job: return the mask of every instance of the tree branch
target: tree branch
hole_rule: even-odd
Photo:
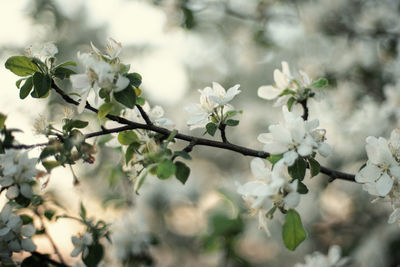
[[[136,105],[136,106],[140,113],[142,117],[145,121],[147,125],[151,125],[153,124],[150,119],[146,113],[140,105]]]
[[[221,138],[224,143],[229,143],[228,139],[227,141],[226,133],[225,128],[226,130],[226,124],[222,123],[220,123],[218,129],[219,127],[219,129],[221,133]]]
[[[226,142],[221,142],[187,135],[179,133],[176,133],[175,138],[192,143],[192,149],[194,145],[214,147],[232,151],[239,153],[245,156],[259,157],[264,159],[270,156],[270,154],[264,151],[260,151],[237,145]],[[106,117],[121,124],[125,124],[126,126],[110,129],[102,129],[101,131],[92,133],[85,135],[85,138],[89,138],[103,135],[111,133],[115,133],[127,130],[138,129],[143,129],[159,133],[168,136],[173,132],[165,128],[159,127],[152,124],[147,124],[137,123],[118,116],[108,114]],[[341,179],[349,181],[355,181],[355,175],[343,172],[332,170],[321,165],[321,172],[335,179]],[[76,106],[80,104],[71,98],[52,81],[52,86],[57,93],[67,102]],[[85,108],[93,112],[98,113],[98,110],[87,103]],[[308,116],[308,108],[307,111],[307,118]]]
[[[303,114],[302,117],[304,121],[307,121],[308,120],[309,112],[307,104],[307,98],[299,102],[302,106],[303,110]]]

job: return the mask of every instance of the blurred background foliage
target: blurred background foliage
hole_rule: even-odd
[[[17,11],[28,19],[28,37],[18,42],[14,40],[0,42],[2,63],[7,56],[22,52],[28,44],[52,41],[59,47],[59,61],[76,59],[76,51],[88,51],[90,41],[101,47],[110,36],[123,43],[122,60],[143,76],[143,94],[152,105],[159,104],[166,110],[166,116],[174,121],[178,131],[200,136],[202,131],[189,131],[185,124],[188,117],[183,111],[184,106],[198,101],[198,89],[217,81],[227,88],[240,82],[242,93],[235,99],[234,106],[244,111],[239,126],[227,132],[229,141],[253,148],[262,149],[256,138],[259,133],[267,131],[268,125],[279,120],[280,109],[256,97],[257,87],[273,83],[273,71],[283,60],[288,61],[294,71],[301,69],[314,78],[325,77],[331,82],[325,100],[310,103],[310,118],[318,118],[335,153],[327,159],[321,159],[324,165],[355,173],[366,158],[364,146],[365,137],[370,135],[387,137],[393,128],[399,127],[400,111],[399,57],[400,5],[397,0],[304,0],[298,1],[280,0],[163,0],[141,1],[137,0],[97,1],[29,0]],[[271,238],[257,228],[257,218],[251,218],[244,202],[236,193],[235,182],[243,183],[251,177],[249,169],[250,158],[212,148],[196,147],[192,155],[190,178],[184,187],[176,180],[160,181],[153,177],[148,178],[137,196],[133,190],[133,180],[124,171],[120,148],[99,145],[96,163],[91,167],[83,166],[78,172],[80,185],[70,190],[78,190],[77,196],[67,196],[65,187],[57,186],[57,179],[69,180],[71,176],[68,172],[53,175],[46,192],[64,196],[64,205],[73,211],[81,200],[89,206],[88,213],[116,225],[113,246],[107,250],[104,266],[117,263],[127,266],[147,265],[166,266],[291,266],[297,262],[304,262],[304,256],[316,250],[326,253],[330,245],[336,244],[342,246],[344,253],[352,258],[355,266],[395,266],[399,265],[400,233],[398,227],[386,223],[390,207],[379,203],[371,204],[371,198],[356,184],[343,181],[328,182],[328,177],[321,175],[307,181],[312,192],[302,197],[299,209],[309,238],[293,253],[283,247],[280,230],[284,217],[277,216],[270,224]],[[47,118],[55,122],[61,118],[61,100],[54,95],[47,104]],[[16,91],[3,85],[1,96],[4,100]],[[10,4],[4,1],[0,5],[5,13]],[[62,253],[68,257],[70,251],[61,247]],[[39,115],[30,113],[27,117],[32,120]],[[185,144],[178,142],[175,147],[182,148]],[[67,240],[74,233],[66,232]],[[96,117],[82,116],[97,121]],[[93,130],[99,129],[92,123]]]

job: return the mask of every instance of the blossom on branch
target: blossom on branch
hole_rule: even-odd
[[[269,133],[263,133],[258,136],[258,140],[265,144],[263,149],[273,155],[278,155],[283,154],[284,163],[290,166],[295,162],[298,157],[306,157],[312,155],[313,151],[318,151],[321,155],[325,157],[329,155],[331,150],[329,145],[325,143],[325,130],[320,129],[316,129],[319,125],[319,121],[316,119],[310,121],[306,121],[301,117],[289,112],[287,107],[283,105],[282,109],[284,117],[284,122],[274,125],[269,126]]]
[[[224,122],[224,120],[228,118],[227,113],[234,110],[232,106],[228,104],[233,98],[241,92],[239,89],[240,85],[236,85],[230,88],[226,91],[219,83],[213,81],[212,87],[207,87],[202,90],[198,90],[200,94],[200,104],[193,104],[190,106],[186,107],[186,112],[187,111],[193,116],[187,123],[190,129],[201,128],[205,127],[207,123],[212,122],[219,123]]]
[[[86,258],[89,252],[89,248],[88,248],[93,242],[93,238],[91,233],[85,232],[83,235],[79,236],[73,236],[72,235],[71,240],[74,246],[74,248],[70,255],[72,256],[70,257],[77,257],[81,252],[82,254],[82,258]]]
[[[277,99],[274,106],[278,106],[287,104],[290,108],[294,101],[300,102],[310,97],[317,97],[322,91],[317,89],[327,86],[327,79],[321,79],[315,82],[313,82],[305,72],[299,70],[299,78],[296,78],[291,74],[289,66],[287,62],[283,61],[282,63],[282,71],[278,69],[274,69],[274,77],[275,85],[264,85],[258,88],[258,96],[264,99],[271,100]]]

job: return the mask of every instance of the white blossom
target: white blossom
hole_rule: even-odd
[[[219,83],[213,81],[212,87],[206,87],[202,90],[198,90],[200,94],[200,104],[193,104],[185,108],[191,115],[191,117],[187,123],[191,130],[197,128],[204,128],[211,120],[212,117],[215,122],[220,122],[224,120],[224,116],[228,111],[233,110],[232,106],[228,104],[235,96],[241,92],[239,89],[240,85],[236,85],[230,88],[226,91]]]
[[[0,155],[0,186],[8,188],[7,189],[6,197],[9,199],[15,199],[20,194],[27,198],[31,198],[33,193],[32,192],[32,187],[30,183],[33,181],[38,172],[36,168],[37,160],[36,158],[29,158],[27,152],[21,152],[17,150],[7,150],[4,155]]]
[[[58,52],[58,48],[52,43],[47,43],[45,44],[44,44],[40,54],[41,54],[42,57],[54,57]]]
[[[349,262],[349,258],[342,258],[341,255],[341,249],[338,245],[334,245],[329,248],[328,255],[325,255],[317,251],[312,254],[308,255],[305,256],[305,263],[298,263],[293,266],[295,267],[339,267],[344,266]]]
[[[77,257],[81,252],[82,254],[82,258],[86,258],[88,253],[89,253],[89,248],[88,248],[93,242],[93,238],[91,233],[87,232],[86,231],[83,235],[79,236],[73,236],[72,235],[71,240],[74,246],[74,248],[70,255],[72,256],[70,257]]]
[[[393,144],[391,144],[392,138],[388,142],[385,138],[381,137],[378,138],[370,136],[366,138],[366,149],[368,160],[365,167],[363,168],[357,173],[355,178],[358,183],[363,183],[363,189],[369,192],[370,194],[383,197],[389,194],[392,189],[394,182],[398,183],[400,176],[400,166],[393,154],[397,155],[398,151],[398,136],[395,131],[392,132]]]
[[[323,156],[328,156],[330,153],[330,148],[328,144],[324,143],[325,137],[325,131],[317,128],[319,124],[318,120],[304,121],[302,117],[294,115],[293,113],[289,112],[286,106],[282,107],[285,122],[269,126],[269,133],[263,133],[258,136],[258,140],[265,144],[263,149],[273,155],[278,155],[283,154],[284,161],[288,166],[292,165],[299,156],[304,157],[311,155],[314,150],[317,150]]]

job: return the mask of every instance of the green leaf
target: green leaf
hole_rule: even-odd
[[[320,165],[314,158],[310,157],[309,156],[308,160],[310,168],[310,172],[311,176],[312,177],[316,176],[320,171]]]
[[[134,188],[135,193],[138,194],[139,194],[138,192],[141,186],[142,186],[144,182],[146,177],[147,177],[148,171],[147,169],[146,169],[142,171],[139,176],[135,181]]]
[[[25,214],[21,214],[23,215],[20,215],[21,220],[22,218],[23,225],[24,225],[28,224],[33,223],[33,218]]]
[[[168,160],[165,160],[158,164],[157,169],[157,177],[161,179],[167,179],[173,175],[176,171],[176,167],[172,161]]]
[[[40,160],[41,158],[41,160],[53,155],[57,152],[54,148],[50,147],[45,147],[42,151],[39,157]]]
[[[174,140],[174,139],[178,132],[175,128],[170,134],[166,140],[167,144],[168,143]]]
[[[29,77],[25,82],[23,86],[21,87],[19,95],[20,99],[24,99],[28,96],[31,91],[33,87],[33,78],[31,77]]]
[[[51,209],[47,209],[48,210],[45,210],[44,215],[50,222],[51,220],[55,214],[55,211]]]
[[[293,179],[297,179],[301,182],[304,178],[306,171],[306,169],[307,165],[305,161],[302,157],[298,157],[294,163],[293,165],[288,167],[288,171],[290,175]]]
[[[118,140],[121,145],[129,145],[138,141],[138,138],[135,132],[133,131],[123,131],[125,132],[120,132],[118,135]]]
[[[77,65],[77,63],[72,61],[67,61],[65,62],[64,62],[56,66],[55,69],[59,68],[60,67],[72,66],[76,67]]]
[[[175,161],[176,170],[175,174],[177,179],[183,184],[185,184],[190,174],[190,169],[185,163],[178,161],[176,163]]]
[[[268,157],[267,158],[268,161],[273,165],[275,165],[279,160],[283,158],[283,154],[278,154],[280,155],[271,155]]]
[[[134,90],[132,86],[129,86],[123,90],[118,92],[114,92],[114,96],[117,101],[125,106],[129,108],[134,108],[134,107],[136,103],[136,95]]]
[[[188,153],[184,151],[175,151],[174,154],[174,156],[178,157],[179,156],[185,159],[190,160],[192,159],[189,153]]]
[[[62,67],[59,67],[54,70],[54,74],[57,78],[61,79],[65,79],[70,77],[70,75],[75,74],[77,73],[73,70],[66,68]]]
[[[21,82],[27,79],[28,78],[20,78],[22,79],[18,79],[16,82],[16,85],[19,90],[20,86]]]
[[[61,162],[57,161],[42,161],[42,165],[46,168],[47,172],[50,173],[52,169],[53,169],[61,165]]]
[[[291,97],[287,102],[287,106],[289,111],[291,111],[293,105],[296,101],[297,100],[293,97]]]
[[[142,79],[141,75],[137,73],[128,73],[126,77],[130,80],[130,84],[135,87],[139,87],[141,85]]]
[[[226,121],[225,120],[225,124],[229,126],[237,126],[239,124],[239,120],[234,120],[230,119]]]
[[[303,183],[299,181],[298,184],[297,192],[301,194],[307,194],[309,191],[306,185]]]
[[[38,98],[44,97],[49,92],[51,85],[51,79],[49,76],[39,72],[35,72],[33,76],[33,84],[34,86],[33,97]]]
[[[285,89],[280,95],[279,93],[279,97],[286,95],[290,95],[288,94],[293,95],[297,94],[296,93],[295,91],[289,89]]]
[[[87,258],[83,258],[83,252],[82,255],[82,259],[86,266],[89,267],[94,267],[98,266],[98,265],[103,258],[104,254],[104,250],[103,246],[97,243],[94,244],[89,246],[88,247],[89,251],[86,257]]]
[[[304,229],[302,224],[300,215],[293,209],[290,209],[287,213],[285,217],[285,222],[282,229],[282,235],[285,246],[290,250],[294,251],[300,243],[302,243],[305,239],[307,235]]]
[[[101,119],[107,116],[110,111],[111,111],[113,107],[113,103],[109,102],[110,103],[105,103],[100,106],[98,110],[98,114],[97,114],[99,119]]]
[[[77,120],[65,119],[65,124],[63,126],[63,130],[67,132],[71,131],[74,128],[79,128],[79,129],[87,127],[89,123],[85,121],[79,120]]]
[[[137,97],[136,100],[136,104],[142,106],[145,104],[145,99],[141,97]]]
[[[2,113],[0,113],[0,130],[2,130],[4,128],[5,122],[7,118],[7,116]]]
[[[86,219],[87,213],[85,208],[82,202],[80,204],[80,217],[84,220]]]
[[[30,58],[23,56],[15,56],[8,58],[4,66],[15,74],[22,77],[28,76],[40,71],[38,67],[34,64]]]
[[[126,165],[130,162],[133,157],[133,156],[136,151],[140,146],[140,143],[131,143],[128,147],[125,154],[125,161]]]
[[[329,83],[327,79],[323,78],[320,78],[320,79],[312,83],[310,87],[317,88],[322,88],[328,86]]]
[[[235,116],[238,112],[239,114],[239,112],[235,110],[230,110],[232,111],[227,111],[225,114],[225,118],[229,118]]]
[[[210,124],[209,122],[206,126],[206,130],[209,135],[214,136],[216,131],[218,127],[215,123],[210,122]]]

